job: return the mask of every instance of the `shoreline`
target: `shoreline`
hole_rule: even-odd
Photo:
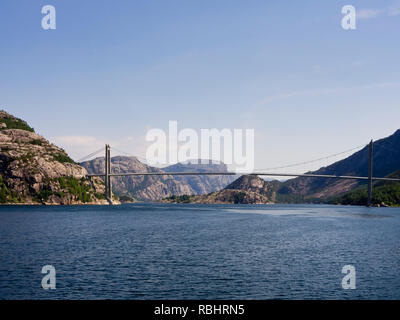
[[[324,205],[335,206],[358,207],[367,207],[363,205],[340,204],[320,203],[248,203],[244,204],[236,203],[202,203],[196,202],[188,203],[180,202],[146,201],[138,201],[136,202],[132,202],[114,203],[110,205],[108,202],[104,203],[84,203],[66,204],[44,203],[1,203],[0,207],[11,206],[21,206],[44,207],[61,206],[65,207],[80,206],[117,206],[127,204],[152,204],[187,205],[217,205],[222,206],[226,205],[233,206],[260,206],[265,205],[269,206],[276,205]],[[374,205],[370,208],[399,208],[400,205],[388,206],[384,206]]]

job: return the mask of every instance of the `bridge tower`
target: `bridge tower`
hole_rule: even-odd
[[[368,198],[367,205],[369,208],[372,204],[372,190],[373,186],[372,185],[373,167],[373,140],[371,140],[369,146],[369,166],[368,185]]]
[[[105,146],[105,175],[104,173],[105,181],[105,197],[107,201],[111,204],[112,204],[112,192],[111,175],[110,177],[111,171],[111,164],[110,147],[107,143]]]

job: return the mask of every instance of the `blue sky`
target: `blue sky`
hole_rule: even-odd
[[[147,144],[144,138],[149,128],[168,128],[168,120],[177,120],[179,128],[255,128],[255,168],[265,168],[309,160],[345,150],[391,134],[400,127],[400,38],[400,1],[316,1],[224,1],[177,0],[141,1],[65,1],[8,0],[0,2],[0,107],[26,120],[42,135],[64,148],[76,159],[96,150],[106,142],[130,153],[144,157]],[[341,8],[347,4],[355,5],[358,15],[356,30],[346,31],[341,28]],[[44,31],[41,27],[41,7],[49,3],[56,8],[57,29]]]

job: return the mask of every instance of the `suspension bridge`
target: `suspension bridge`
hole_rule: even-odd
[[[325,179],[342,179],[351,180],[368,181],[368,195],[367,206],[371,206],[372,204],[373,181],[395,181],[400,182],[399,178],[377,177],[373,177],[373,157],[374,143],[372,139],[369,144],[369,163],[368,176],[335,175],[316,174],[308,173],[286,173],[280,172],[276,173],[272,172],[266,172],[263,170],[288,168],[304,164],[307,164],[331,158],[333,156],[337,156],[365,146],[364,145],[348,150],[326,157],[320,158],[310,161],[279,167],[255,170],[254,172],[245,173],[229,172],[156,172],[126,172],[112,173],[111,166],[111,147],[107,143],[105,146],[105,168],[103,173],[86,174],[88,178],[95,177],[103,177],[105,182],[105,197],[110,204],[112,204],[112,183],[111,178],[114,177],[139,176],[205,176],[234,176],[240,174],[271,177],[301,177]],[[91,158],[103,150],[103,147],[79,160],[80,164],[85,159]],[[115,150],[126,154],[133,157],[136,157],[129,154],[113,148]]]

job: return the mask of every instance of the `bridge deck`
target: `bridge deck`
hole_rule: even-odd
[[[112,177],[135,176],[146,176],[151,175],[155,176],[178,175],[227,175],[231,176],[236,175],[247,175],[268,176],[272,177],[276,176],[289,177],[307,177],[320,178],[341,179],[364,180],[368,180],[370,177],[362,176],[351,176],[333,175],[311,174],[301,174],[279,173],[270,173],[258,172],[246,173],[224,172],[164,172],[136,172],[132,173],[111,173],[108,175]],[[371,179],[377,181],[396,181],[400,182],[400,178],[371,177]],[[88,174],[87,177],[105,176],[104,172],[103,174]]]

